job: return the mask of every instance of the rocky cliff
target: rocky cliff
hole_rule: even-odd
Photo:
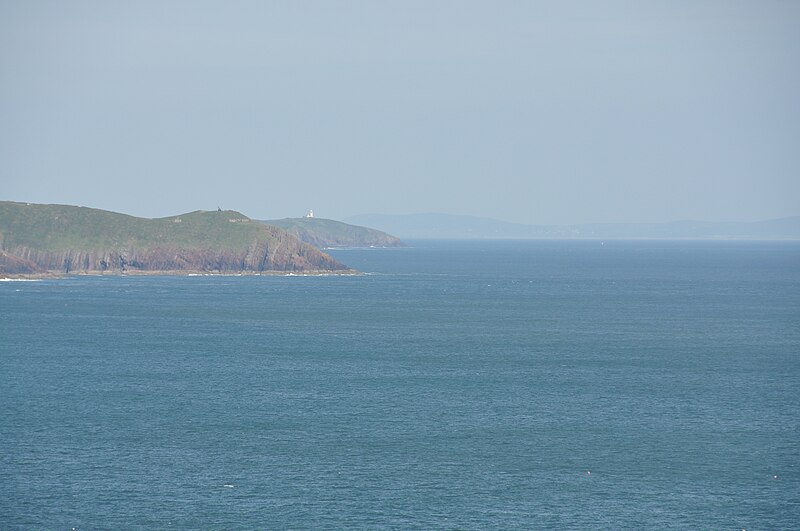
[[[60,205],[42,205],[8,202],[0,202],[0,274],[127,272],[269,272],[347,271],[346,267],[331,257],[279,228],[256,223],[236,211],[197,212],[160,219],[144,219],[100,210]]]

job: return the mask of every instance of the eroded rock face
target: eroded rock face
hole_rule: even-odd
[[[146,272],[169,271],[248,272],[281,271],[337,271],[348,269],[331,257],[308,245],[290,242],[271,247],[264,242],[254,242],[246,252],[220,251],[212,249],[179,249],[159,247],[144,249],[132,249],[54,252],[21,247],[2,251],[0,255],[0,272],[10,274],[26,274],[50,271],[67,273],[113,272],[140,271]]]
[[[5,251],[0,251],[0,274],[22,275],[35,273],[41,270],[35,262],[10,254]]]

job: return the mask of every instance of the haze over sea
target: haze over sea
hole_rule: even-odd
[[[56,280],[0,283],[0,390],[0,525],[3,529],[466,528],[605,528],[794,529],[800,521],[800,250],[798,242],[530,241],[418,241],[406,249],[334,250],[335,257],[368,275],[349,277],[72,277]]]

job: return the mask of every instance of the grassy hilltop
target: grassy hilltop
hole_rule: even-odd
[[[63,272],[148,271],[203,271],[236,272],[346,270],[344,266],[329,256],[306,244],[281,229],[253,221],[237,211],[194,212],[160,219],[147,219],[90,208],[62,205],[43,205],[0,201],[0,273],[19,274],[49,271]]]
[[[295,236],[302,241],[319,248],[352,247],[397,247],[405,245],[399,238],[378,230],[360,226],[352,225],[328,219],[303,217],[305,218],[291,218],[263,221],[264,223],[282,228]]]

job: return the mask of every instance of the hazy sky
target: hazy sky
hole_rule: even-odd
[[[84,205],[149,217],[222,206],[258,218],[295,217],[313,208],[319,216],[340,219],[354,214],[437,212],[484,216],[524,223],[701,220],[756,220],[800,214],[800,1],[588,1],[584,2],[304,1],[0,1],[0,199]]]

